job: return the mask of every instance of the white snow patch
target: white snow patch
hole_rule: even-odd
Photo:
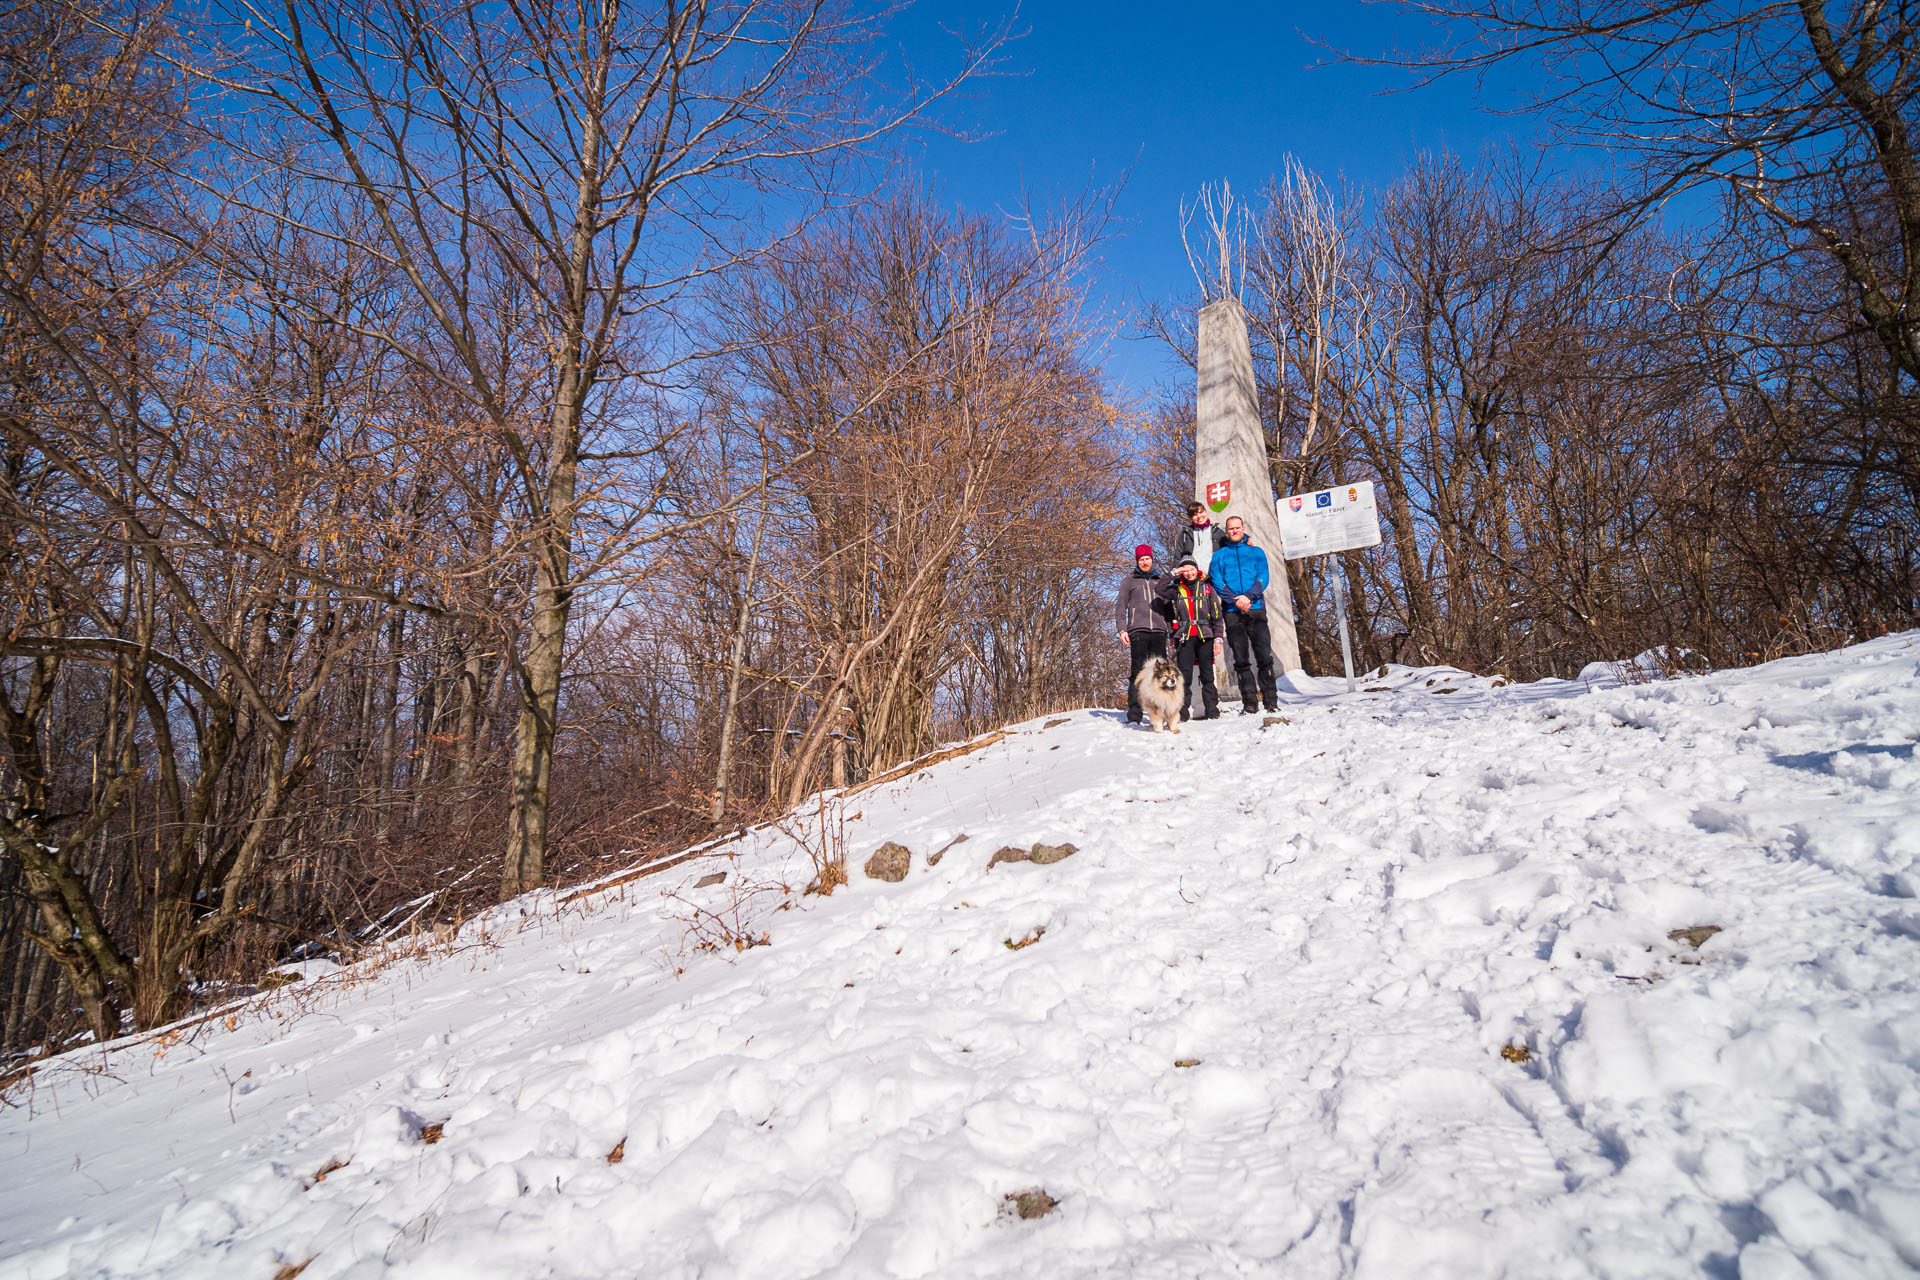
[[[1155,738],[1098,711],[1017,726],[994,746],[827,805],[792,831],[843,821],[855,882],[828,899],[798,896],[812,865],[792,834],[756,831],[659,876],[608,886],[569,905],[545,892],[489,912],[445,947],[301,981],[213,1020],[57,1060],[13,1092],[0,1116],[0,1277],[268,1275],[304,1261],[303,1280],[393,1275],[484,1277],[901,1276],[1901,1276],[1920,1264],[1920,635],[1905,633],[1834,653],[1682,680],[1621,683],[1620,669],[1523,686],[1446,669],[1388,668],[1347,696],[1343,680],[1289,678],[1282,725],[1235,717]],[[867,882],[857,861],[889,838],[916,852],[905,883]],[[986,865],[995,849],[1073,842],[1062,863]],[[1059,1203],[1046,1218],[1018,1220],[1005,1197],[1041,1187]]]

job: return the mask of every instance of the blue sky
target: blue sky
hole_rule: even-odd
[[[1364,186],[1389,184],[1418,150],[1445,146],[1471,156],[1486,142],[1537,136],[1533,119],[1487,112],[1519,105],[1518,80],[1511,74],[1479,87],[1466,79],[1399,93],[1383,92],[1410,83],[1405,72],[1335,63],[1313,38],[1366,55],[1433,42],[1435,28],[1391,5],[1339,0],[1318,4],[1088,2],[1084,0],[1026,0],[1016,19],[1030,33],[1009,48],[1007,74],[980,82],[946,116],[983,138],[972,142],[926,137],[921,165],[942,199],[975,210],[1016,207],[1024,187],[1043,203],[1126,178],[1113,237],[1104,245],[1103,300],[1123,321],[1143,298],[1175,299],[1192,292],[1192,280],[1178,235],[1178,206],[1204,183],[1225,178],[1252,195],[1291,152],[1326,177],[1342,173]],[[921,0],[898,27],[903,46],[929,69],[952,45],[940,28],[971,30],[1011,8],[953,0]],[[1107,354],[1107,371],[1124,388],[1142,394],[1160,382],[1180,383],[1184,372],[1158,344],[1120,337]]]

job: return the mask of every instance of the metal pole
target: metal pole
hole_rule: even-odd
[[[1355,692],[1356,686],[1346,607],[1346,589],[1343,576],[1338,571],[1337,559],[1334,565],[1334,579],[1337,617],[1341,640],[1347,688],[1349,693]]]

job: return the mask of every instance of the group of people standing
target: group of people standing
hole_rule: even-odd
[[[1243,519],[1231,516],[1222,528],[1213,526],[1203,503],[1188,504],[1188,523],[1173,554],[1175,564],[1171,577],[1156,571],[1152,547],[1145,544],[1135,547],[1135,571],[1122,578],[1115,603],[1119,640],[1130,649],[1127,722],[1139,723],[1144,719],[1134,678],[1153,658],[1170,656],[1179,667],[1186,690],[1191,691],[1196,670],[1202,686],[1202,718],[1217,719],[1220,713],[1214,670],[1222,640],[1231,651],[1244,714],[1277,710],[1276,683],[1264,595],[1270,577],[1266,553],[1248,541]],[[1185,704],[1179,718],[1190,718]]]

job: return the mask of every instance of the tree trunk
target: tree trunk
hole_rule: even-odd
[[[376,843],[384,850],[390,846],[397,798],[395,789],[398,770],[398,710],[405,614],[395,610],[390,621],[386,638],[387,649],[379,693],[379,736],[376,758],[377,777],[375,783],[376,821]]]
[[[503,901],[535,889],[544,882],[552,765],[571,595],[569,579],[579,407],[576,403],[560,416],[570,421],[564,436],[556,431],[556,461],[548,492],[548,522],[536,544],[537,561],[531,637],[521,677],[521,709],[518,720],[511,775],[512,803],[508,844],[500,893]]]
[[[729,789],[733,736],[739,689],[748,631],[751,622],[753,593],[766,523],[766,513],[763,507],[755,535],[742,592],[742,598],[733,638],[727,688],[720,730],[719,753],[710,820],[718,826],[724,819]]]

